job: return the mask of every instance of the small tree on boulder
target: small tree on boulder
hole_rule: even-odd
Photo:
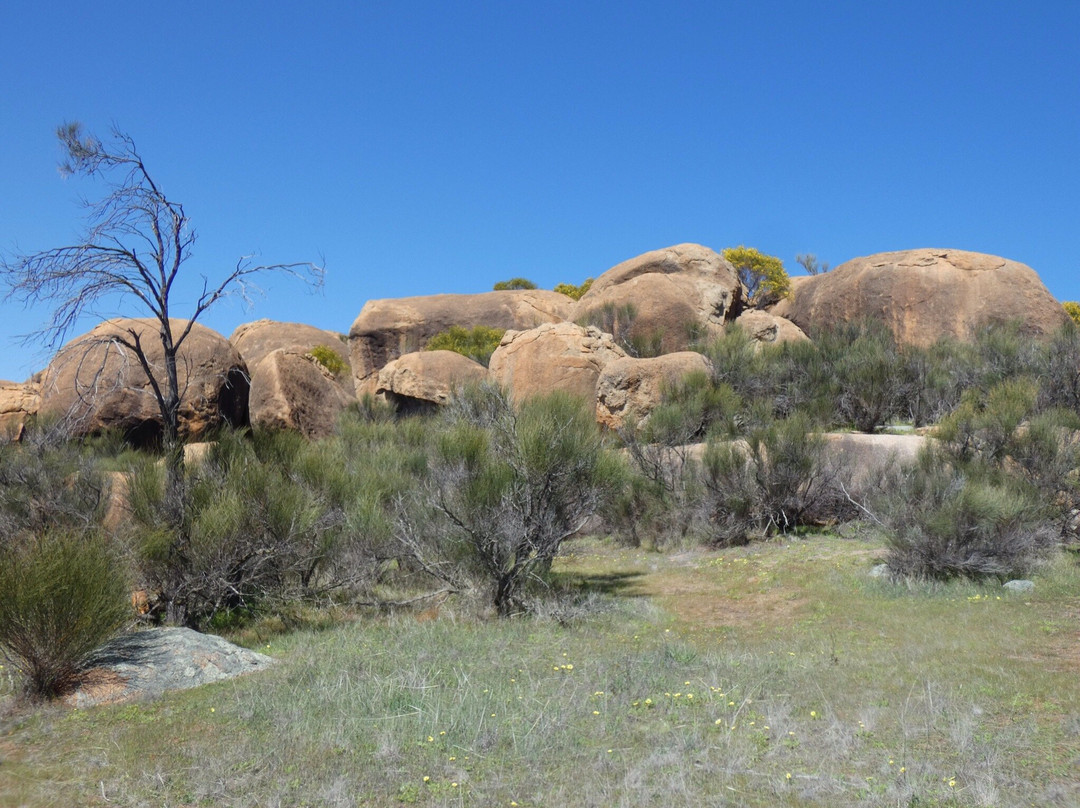
[[[790,280],[780,258],[763,254],[755,248],[740,246],[723,250],[722,256],[736,268],[740,280],[745,288],[748,305],[759,308],[788,296],[791,288]]]

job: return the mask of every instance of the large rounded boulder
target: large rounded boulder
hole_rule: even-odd
[[[623,343],[642,346],[651,351],[666,353],[685,350],[694,340],[719,335],[726,324],[739,314],[744,305],[744,291],[735,268],[715,251],[697,244],[681,244],[646,253],[619,264],[599,276],[575,306],[571,319],[618,335]]]
[[[266,356],[275,350],[284,349],[305,354],[311,354],[317,358],[328,352],[333,354],[328,364],[335,365],[327,368],[350,394],[353,388],[353,383],[348,346],[344,335],[305,324],[262,319],[238,326],[228,340],[238,351],[249,369],[253,371]]]
[[[544,290],[509,290],[467,295],[461,294],[446,294],[418,297],[373,300],[366,303],[350,329],[349,342],[357,395],[374,392],[379,370],[392,360],[404,354],[421,350],[433,336],[454,326],[521,330],[530,329],[543,323],[560,322],[569,317],[575,301],[563,294]]]
[[[118,429],[133,443],[146,446],[160,440],[164,426],[152,386],[134,352],[121,343],[138,337],[155,378],[164,386],[164,353],[159,336],[159,322],[154,319],[115,319],[106,321],[62,347],[41,377],[41,415],[62,420],[73,436],[90,435],[106,429]],[[177,354],[177,371],[180,395],[180,430],[183,440],[197,440],[221,424],[244,425],[248,423],[248,371],[238,352],[218,333],[195,322]],[[179,337],[189,322],[175,318],[169,321],[174,337]]]
[[[534,395],[560,390],[586,398],[590,403],[594,401],[597,381],[601,373],[610,362],[625,357],[626,353],[614,342],[612,336],[594,327],[584,327],[569,323],[548,323],[526,331],[507,331],[500,345],[492,355],[489,366],[489,375],[494,382],[509,389],[514,400],[521,401]]]
[[[470,383],[483,381],[488,375],[488,370],[481,364],[456,352],[445,350],[410,352],[390,362],[379,371],[375,392],[376,397],[391,403],[399,413],[408,413],[430,411],[448,402],[455,391],[462,386]]]
[[[793,286],[793,295],[773,309],[773,313],[786,317],[812,336],[815,331],[836,324],[871,318],[885,322],[900,343],[927,346],[946,336],[969,341],[984,327],[1018,321],[1023,332],[1032,335],[1048,335],[1062,326],[1068,315],[1030,267],[1001,257],[958,250],[918,249],[877,254],[848,261],[832,271],[803,279]]]
[[[264,357],[252,372],[250,396],[250,416],[253,427],[271,430],[286,430],[297,431],[312,439],[331,435],[342,412],[355,400],[329,370],[307,352],[282,348],[272,351]]]
[[[630,357],[619,358],[607,364],[599,376],[596,387],[596,419],[601,425],[614,429],[621,427],[628,420],[639,424],[647,420],[653,409],[662,403],[664,391],[694,373],[708,373],[712,370],[710,361],[700,353],[687,351],[668,354],[659,357],[642,359]]]

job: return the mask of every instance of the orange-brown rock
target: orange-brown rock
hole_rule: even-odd
[[[409,352],[388,363],[378,373],[375,395],[394,405],[399,412],[409,412],[432,409],[448,402],[454,391],[462,385],[487,379],[487,368],[475,361],[456,352],[445,350]]]
[[[619,264],[600,275],[573,309],[573,321],[596,325],[607,331],[618,330],[631,343],[659,343],[660,352],[667,353],[685,350],[694,339],[718,335],[743,306],[743,288],[734,267],[715,251],[697,244],[681,244],[641,255]],[[633,314],[627,327],[627,307],[632,307]]]
[[[287,349],[307,354],[319,346],[324,346],[336,353],[345,365],[345,369],[334,376],[351,393],[353,389],[353,383],[348,346],[344,335],[305,324],[261,319],[238,326],[228,340],[238,351],[249,369],[253,371],[270,352],[279,349]]]
[[[593,327],[584,327],[569,323],[548,323],[526,331],[507,331],[500,345],[492,355],[489,366],[489,376],[495,382],[509,389],[515,402],[534,395],[560,390],[582,396],[592,403],[596,393],[596,384],[601,372],[612,361],[625,357],[626,353],[616,344],[611,336]]]
[[[145,373],[134,353],[117,341],[138,333],[149,363],[158,379],[164,379],[164,354],[158,335],[158,322],[152,319],[114,319],[101,323],[91,331],[69,342],[57,353],[42,376],[40,413],[61,419],[74,436],[92,434],[108,428],[120,429],[133,442],[143,444],[159,440],[163,428],[159,407]],[[237,351],[219,333],[196,323],[179,350],[177,368],[181,396],[180,415],[181,438],[195,441],[211,429],[225,423],[240,425],[247,423],[248,388],[247,369]],[[170,320],[173,335],[179,336],[188,323],[184,320]]]
[[[250,416],[253,427],[275,430],[295,430],[311,438],[325,437],[333,433],[339,417],[354,399],[325,367],[301,350],[277,349],[266,355],[252,373],[250,396]]]
[[[945,336],[969,341],[984,327],[1018,320],[1024,333],[1042,336],[1056,331],[1068,316],[1029,266],[1003,258],[961,250],[919,249],[855,258],[826,273],[804,278],[794,285],[792,298],[774,307],[773,313],[790,319],[808,333],[834,324],[874,318],[887,324],[901,343],[926,346]]]
[[[810,341],[802,329],[786,318],[758,309],[750,309],[745,311],[736,318],[734,323],[760,344],[781,344],[787,342]]]
[[[39,385],[33,382],[21,383],[0,380],[0,440],[20,440],[29,421],[36,415],[40,404]]]
[[[568,317],[575,302],[564,294],[543,290],[512,290],[468,295],[447,294],[419,297],[373,300],[366,303],[350,329],[349,340],[357,396],[374,391],[378,371],[390,361],[404,354],[421,350],[430,338],[454,325],[466,327],[483,326],[500,329],[530,329],[542,323],[563,321]]]
[[[618,358],[608,363],[599,375],[596,387],[596,417],[599,424],[611,428],[618,428],[628,420],[637,423],[644,422],[655,407],[661,404],[664,390],[678,383],[692,373],[710,373],[711,363],[702,354],[687,351],[668,354],[659,357],[643,359],[628,357]]]

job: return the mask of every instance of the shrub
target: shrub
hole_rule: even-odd
[[[81,670],[92,653],[133,618],[129,588],[120,561],[99,534],[55,529],[19,540],[6,539],[0,554],[0,646],[26,678],[28,695],[35,700],[58,696],[76,684]]]
[[[894,574],[920,578],[981,577],[993,576],[1001,578],[1025,574],[1058,545],[1060,533],[1047,518],[1047,510],[1036,490],[1018,479],[1007,476],[978,475],[970,476],[954,465],[941,453],[930,451],[923,454],[920,463],[886,505],[886,523],[889,528],[887,562]]]
[[[618,486],[622,467],[604,449],[591,409],[581,400],[561,392],[529,399],[515,409],[506,392],[487,385],[465,390],[447,407],[445,431],[438,440],[428,485],[403,507],[400,531],[416,562],[439,577],[453,581],[449,568],[453,566],[480,581],[490,591],[490,601],[500,616],[511,615],[524,607],[527,583],[541,581],[564,539],[581,529],[606,495]]]
[[[723,257],[733,265],[738,273],[739,279],[746,289],[748,305],[760,307],[788,296],[791,288],[790,279],[780,258],[763,254],[758,249],[741,246],[723,250]]]
[[[536,284],[530,280],[520,277],[516,277],[508,280],[501,281],[495,283],[493,288],[495,291],[512,290],[532,290],[537,288]]]
[[[1076,325],[1080,325],[1080,303],[1073,301],[1067,301],[1063,303],[1064,309],[1071,319]]]
[[[553,291],[566,295],[574,300],[580,300],[583,295],[587,293],[594,281],[594,278],[587,278],[581,285],[575,285],[567,283],[556,284]]]
[[[826,262],[819,262],[815,254],[798,254],[796,257],[796,262],[801,265],[808,275],[816,275],[830,271],[830,264]]]
[[[470,329],[460,326],[454,326],[433,336],[425,346],[425,350],[448,350],[456,352],[487,366],[491,356],[502,340],[505,330],[478,325]]]
[[[828,358],[836,393],[836,409],[844,423],[854,426],[857,430],[868,433],[885,424],[899,412],[903,391],[904,365],[892,334],[884,324],[873,320],[840,326],[821,340],[821,350]]]
[[[309,354],[314,360],[334,376],[339,376],[348,369],[348,365],[340,355],[328,346],[324,345],[319,345],[312,348]]]
[[[591,310],[583,317],[578,320],[577,324],[583,327],[595,327],[606,333],[611,334],[615,340],[631,357],[645,358],[659,356],[662,352],[663,333],[658,330],[644,332],[634,327],[638,312],[637,308],[632,302],[619,305],[612,302],[608,302]]]
[[[824,438],[811,431],[811,422],[803,416],[798,415],[754,429],[745,440],[710,440],[703,456],[702,480],[706,492],[703,504],[707,511],[715,542],[721,544],[743,544],[754,536],[788,532],[828,512],[832,486],[824,464]]]

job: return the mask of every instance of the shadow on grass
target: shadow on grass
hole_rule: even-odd
[[[637,581],[645,576],[642,572],[583,573],[570,571],[551,572],[551,582],[556,589],[566,592],[579,592],[583,594],[595,594],[624,597],[645,597],[648,593],[636,588]]]

